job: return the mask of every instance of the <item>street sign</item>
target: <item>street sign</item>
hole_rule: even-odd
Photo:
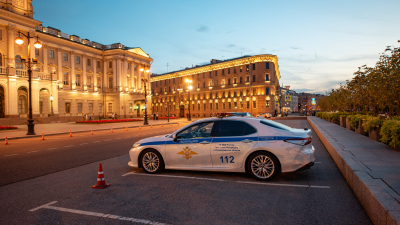
[[[285,97],[285,101],[291,101],[291,95],[286,95]]]
[[[185,104],[185,108],[188,108],[188,104]]]
[[[289,91],[286,91],[286,95],[290,95]]]

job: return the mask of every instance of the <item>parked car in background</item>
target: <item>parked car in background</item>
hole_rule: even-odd
[[[272,116],[272,114],[268,113],[263,113],[259,114],[255,117],[269,118],[273,117]]]

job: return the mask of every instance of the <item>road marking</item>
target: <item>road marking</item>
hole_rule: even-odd
[[[32,151],[30,152],[26,152],[28,153],[32,153],[37,152],[39,151]]]
[[[70,145],[68,146],[63,146],[66,147],[71,147],[75,145]]]
[[[277,186],[297,187],[313,188],[317,188],[330,189],[330,187],[328,186],[305,185],[287,184],[272,183],[258,182],[252,182],[240,181],[236,181],[237,183],[252,184],[264,185]],[[124,174],[121,176],[134,175],[153,176],[167,177],[178,178],[194,179],[201,180],[221,181],[230,181],[228,180],[217,179],[211,178],[207,178],[193,177],[185,176],[167,175],[147,174],[142,173],[130,172],[125,174]]]
[[[54,202],[51,202],[33,209],[29,210],[31,212],[44,208],[45,209],[50,209],[58,211],[71,213],[83,215],[92,216],[102,217],[112,219],[116,219],[126,221],[130,221],[138,223],[148,224],[167,225],[167,224],[158,222],[141,219],[134,218],[108,214],[94,212],[79,210],[65,208],[61,207],[51,206],[53,204],[57,203],[57,201],[52,201]]]
[[[8,155],[3,156],[6,157],[18,155],[19,154],[12,154]]]
[[[328,188],[328,189],[331,187],[327,186],[319,186],[307,185],[303,185],[287,184],[272,183],[262,182],[264,183],[258,182],[250,182],[240,181],[236,181],[237,183],[254,184],[263,185],[276,186],[280,186],[297,187],[314,188]]]
[[[50,149],[46,149],[49,150],[53,150],[58,148],[48,148]]]
[[[102,141],[94,141],[96,142],[91,142],[93,143],[97,143]]]
[[[81,145],[85,145],[89,143],[80,143],[82,144],[78,144]]]

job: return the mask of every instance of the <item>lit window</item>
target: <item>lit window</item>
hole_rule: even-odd
[[[113,112],[112,107],[112,103],[108,103],[108,112]]]
[[[77,105],[78,113],[82,113],[82,103],[78,103]]]
[[[49,58],[54,58],[54,51],[53,50],[49,50]]]
[[[87,66],[91,66],[91,59],[87,59]]]
[[[79,64],[80,64],[80,58],[81,57],[77,56],[74,58],[76,59],[76,63]]]
[[[65,85],[69,85],[69,76],[68,72],[63,72],[63,84]]]
[[[93,113],[93,103],[90,103],[88,104],[89,108],[89,113]]]
[[[67,53],[63,53],[63,61],[68,61],[68,54]]]
[[[76,86],[81,86],[81,79],[80,74],[76,74]]]

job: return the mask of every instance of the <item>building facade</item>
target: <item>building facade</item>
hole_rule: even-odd
[[[320,109],[318,104],[322,97],[323,99],[324,95],[320,94],[306,93],[298,93],[299,103],[299,111],[303,113],[305,112],[314,111],[319,111]]]
[[[281,109],[283,112],[296,113],[298,112],[298,95],[294,90],[290,90],[284,87],[282,87],[280,88],[281,92],[281,101],[282,109]],[[287,97],[288,95],[289,97],[289,98]]]
[[[150,92],[150,68],[152,61],[149,55],[140,48],[130,48],[120,44],[103,45],[74,35],[68,35],[55,28],[43,27],[41,22],[33,19],[32,0],[22,0],[18,1],[4,0],[0,2],[0,117],[13,118],[26,118],[28,113],[28,74],[23,59],[36,58],[38,63],[33,67],[32,79],[32,105],[33,115],[38,121],[42,118],[51,117],[57,120],[72,121],[81,120],[85,114],[103,117],[109,117],[113,114],[117,114],[119,118],[143,117],[145,104],[144,87]],[[38,41],[42,44],[42,48],[34,48],[33,43],[38,40],[31,37],[29,48],[27,38],[19,34],[20,32],[26,35],[39,37]],[[18,45],[14,40],[20,36],[24,41],[22,45]]]
[[[246,56],[222,61],[213,59],[210,64],[204,65],[164,74],[151,76],[152,95],[152,111],[162,116],[173,114],[183,117],[188,116],[190,106],[190,113],[192,117],[208,117],[217,113],[228,112],[248,112],[254,115],[265,112],[272,113],[279,109],[279,105],[274,102],[278,100],[279,92],[279,82],[280,76],[277,56],[273,55],[257,55],[253,56]]]

